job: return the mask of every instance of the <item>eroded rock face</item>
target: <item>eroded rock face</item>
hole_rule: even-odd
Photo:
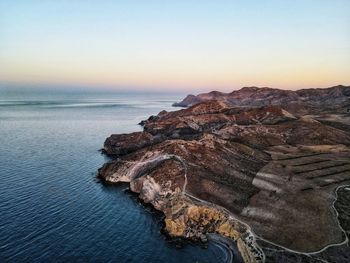
[[[255,235],[282,247],[302,252],[315,252],[330,244],[339,243],[344,240],[344,234],[337,221],[336,214],[332,206],[336,187],[350,182],[350,134],[346,129],[338,129],[336,125],[328,126],[314,116],[297,116],[278,106],[248,107],[232,107],[226,100],[220,101],[210,100],[195,105],[189,108],[173,112],[163,112],[143,122],[145,131],[131,134],[113,135],[105,141],[105,153],[119,157],[104,165],[99,171],[99,178],[112,183],[129,182],[131,190],[139,194],[142,199],[164,213],[165,217],[165,229],[171,236],[206,241],[206,233],[217,233],[235,240],[245,262],[264,262],[264,255],[255,242]],[[248,94],[258,91],[248,87],[241,92]],[[289,96],[289,92],[285,92],[283,96]]]

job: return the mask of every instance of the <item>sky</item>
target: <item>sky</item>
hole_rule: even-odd
[[[0,85],[45,86],[59,86],[108,87],[116,89],[171,90],[218,90],[227,91],[246,86],[267,86],[277,88],[292,89],[335,86],[339,84],[350,85],[350,0],[244,0],[239,1],[209,0],[131,0],[117,1],[97,0],[93,1],[85,0],[0,0]]]

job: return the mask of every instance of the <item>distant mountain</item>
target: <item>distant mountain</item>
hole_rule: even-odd
[[[295,91],[289,90],[284,90],[265,87],[261,88],[257,87],[245,87],[239,90],[234,91],[230,93],[226,93],[214,91],[197,95],[188,95],[185,99],[178,103],[174,103],[174,106],[185,107],[189,107],[204,101],[212,100],[216,100],[224,102],[228,105],[232,106],[247,107],[258,107],[274,105],[277,106],[281,106],[294,114],[300,115],[324,112],[341,113],[350,111],[350,86],[337,85],[333,87],[322,89],[303,89]]]

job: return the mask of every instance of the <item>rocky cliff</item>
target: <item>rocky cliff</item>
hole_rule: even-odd
[[[245,262],[265,262],[265,254],[259,245],[261,241],[268,242],[281,248],[309,255],[313,260],[318,258],[317,252],[330,245],[346,242],[345,234],[338,221],[336,212],[333,207],[335,188],[350,183],[350,135],[349,131],[350,117],[335,108],[327,108],[328,115],[315,115],[315,105],[320,103],[319,93],[325,94],[324,101],[331,95],[345,103],[348,95],[348,88],[340,87],[328,90],[277,91],[268,89],[245,88],[231,95],[215,92],[207,97],[201,96],[185,98],[186,106],[190,104],[189,100],[195,101],[194,105],[188,108],[172,112],[163,112],[142,122],[144,130],[137,133],[113,135],[106,139],[104,146],[105,153],[115,158],[99,169],[99,178],[111,183],[128,182],[132,191],[138,193],[141,199],[163,212],[165,216],[165,229],[170,236],[188,238],[205,242],[207,233],[217,233],[235,240],[238,248]],[[299,111],[289,112],[282,101],[301,101],[300,97],[309,98],[304,102],[303,115]],[[260,93],[265,94],[263,99],[255,97]],[[210,99],[213,94],[217,100]]]

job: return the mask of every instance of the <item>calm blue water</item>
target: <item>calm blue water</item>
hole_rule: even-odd
[[[161,232],[161,217],[148,208],[143,206],[131,195],[124,191],[127,186],[106,186],[97,182],[95,178],[96,171],[107,159],[98,152],[107,136],[113,133],[122,133],[136,131],[142,129],[136,124],[141,120],[164,109],[172,111],[171,104],[180,99],[182,95],[132,94],[122,94],[68,95],[32,96],[10,95],[3,94],[0,98],[0,256],[1,262],[86,262],[224,262],[226,255],[221,247],[214,243],[209,243],[208,250],[191,244],[177,250],[175,244],[167,242]]]

